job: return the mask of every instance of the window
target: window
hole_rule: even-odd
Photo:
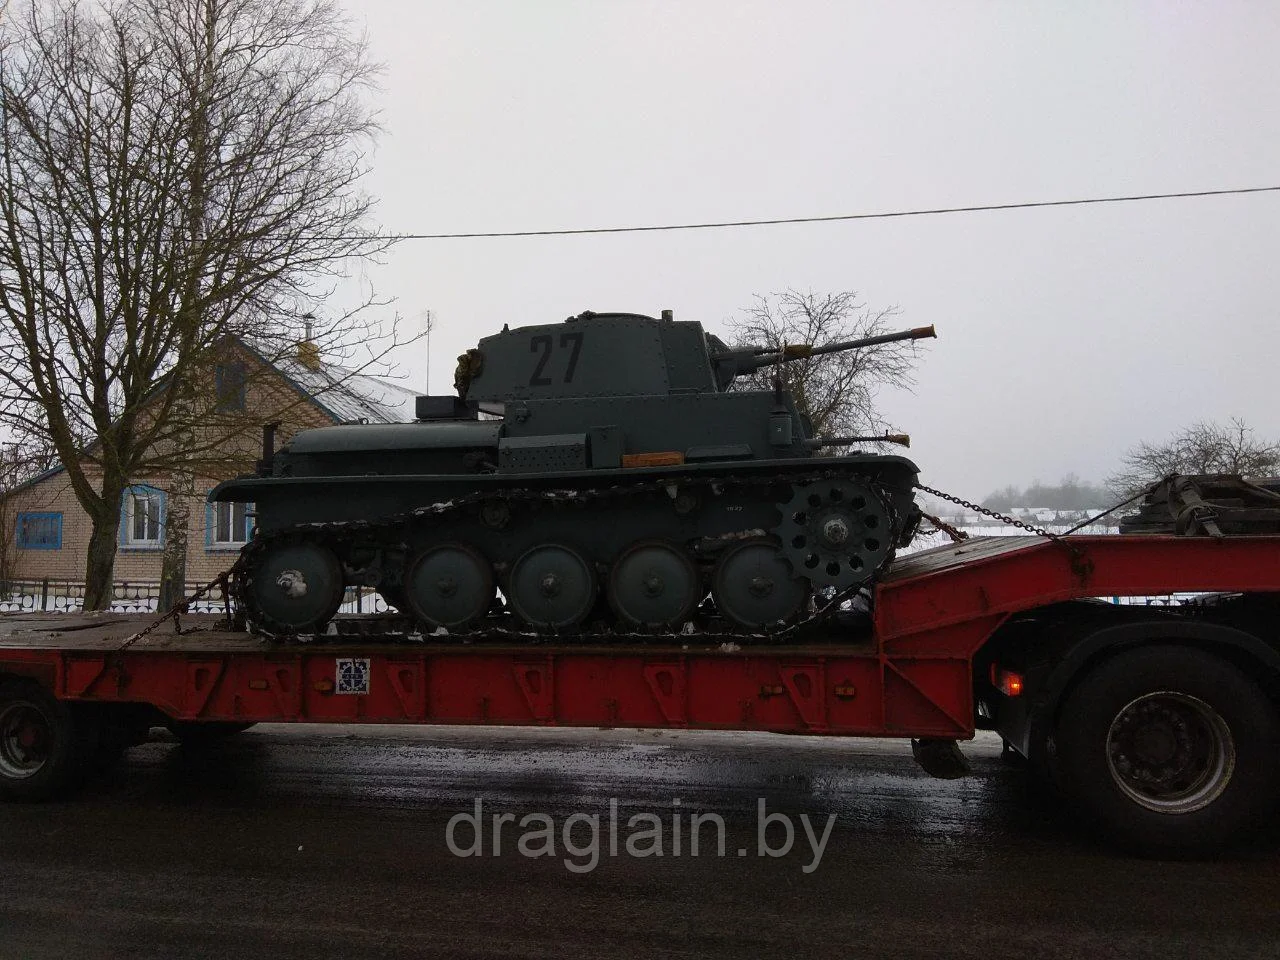
[[[252,505],[244,503],[219,503],[209,504],[206,543],[209,549],[239,549],[248,541],[252,526]]]
[[[125,490],[121,526],[121,543],[123,547],[148,549],[162,547],[165,510],[165,494],[160,489],[144,486],[136,486]]]
[[[240,362],[218,364],[216,368],[216,394],[217,400],[215,410],[219,413],[244,411],[246,404],[246,391],[245,387],[246,373],[245,363]]]
[[[36,549],[53,550],[62,549],[62,513],[44,512],[21,512],[17,517],[16,539],[18,547],[26,549]]]

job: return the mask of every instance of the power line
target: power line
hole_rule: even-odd
[[[386,235],[383,239],[395,242],[410,240],[439,240],[584,235],[716,229],[795,224],[867,220],[1074,206],[1280,192],[1280,186],[1255,187],[1153,194],[979,205],[821,216],[694,223],[565,229],[447,233],[407,233]]]

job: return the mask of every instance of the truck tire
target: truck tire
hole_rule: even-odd
[[[1155,644],[1120,654],[1090,671],[1070,695],[1059,716],[1055,734],[1060,780],[1071,801],[1127,848],[1146,856],[1195,857],[1211,854],[1268,809],[1275,799],[1280,772],[1280,716],[1256,684],[1232,664],[1199,649]]]
[[[85,774],[95,738],[71,705],[58,700],[38,684],[26,681],[6,681],[0,684],[0,798],[21,801],[41,801],[62,795],[77,786]]]
[[[167,723],[168,729],[186,746],[202,746],[217,743],[239,734],[254,726],[254,722],[208,721],[182,721],[174,720]]]

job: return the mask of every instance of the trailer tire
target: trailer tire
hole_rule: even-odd
[[[1089,672],[1070,695],[1059,716],[1055,737],[1062,784],[1072,802],[1126,847],[1146,856],[1195,857],[1210,855],[1265,812],[1275,799],[1280,773],[1280,716],[1258,686],[1231,663],[1198,649],[1168,645],[1152,645],[1120,654]]]
[[[209,721],[181,721],[175,720],[167,722],[167,727],[182,744],[189,746],[203,746],[221,742],[245,731],[254,726],[255,722]]]
[[[55,798],[75,788],[83,778],[96,741],[89,726],[71,705],[57,699],[41,686],[30,681],[7,681],[0,684],[0,797],[10,800],[33,802]]]

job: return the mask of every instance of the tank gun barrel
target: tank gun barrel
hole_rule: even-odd
[[[731,350],[712,355],[711,360],[722,374],[727,373],[730,379],[769,366],[773,366],[808,358],[870,347],[887,343],[936,337],[936,332],[933,325],[869,337],[820,345],[804,344],[784,345],[780,350],[772,347],[750,347]]]

